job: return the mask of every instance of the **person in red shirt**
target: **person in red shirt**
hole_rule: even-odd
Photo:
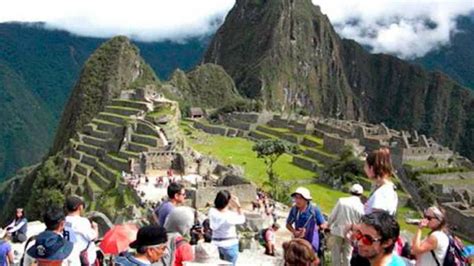
[[[168,262],[166,265],[182,266],[184,261],[192,261],[194,257],[192,246],[190,244],[187,239],[189,239],[190,230],[194,223],[194,212],[190,207],[181,206],[173,209],[167,218],[164,226],[167,231],[169,240],[169,258],[163,258]]]

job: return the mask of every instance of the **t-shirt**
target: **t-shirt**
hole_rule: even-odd
[[[275,244],[276,243],[276,239],[275,230],[274,232],[272,228],[270,228],[266,230],[265,235],[265,241],[268,242]]]
[[[436,231],[430,234],[435,237],[437,240],[437,247],[433,250],[440,265],[442,265],[449,245],[449,237],[442,231]],[[418,258],[417,259],[416,265],[419,266],[426,266],[437,265],[435,260],[431,252],[432,251],[427,251],[427,252],[420,254]]]
[[[87,246],[89,243],[88,252],[88,256],[89,262],[93,263],[96,258],[96,247],[94,241],[97,237],[96,231],[92,227],[91,222],[86,218],[78,216],[66,216],[65,224],[64,235],[66,239],[74,244],[70,257],[73,262],[73,265],[80,265],[80,254]]]
[[[165,201],[167,202],[162,203],[155,211],[156,216],[158,217],[159,223],[160,226],[164,226],[167,216],[169,215],[174,208],[174,205],[169,201]]]
[[[245,223],[245,216],[236,212],[228,210],[222,211],[222,212],[212,207],[209,211],[209,217],[210,227],[213,231],[212,239],[212,243],[219,247],[229,247],[238,244],[237,234],[235,225]]]
[[[369,198],[364,207],[365,214],[369,214],[373,212],[374,209],[383,210],[388,212],[393,216],[396,212],[398,201],[398,197],[396,192],[394,188],[394,184],[390,182],[384,184],[378,188],[374,191],[372,193]]]
[[[115,261],[114,265],[117,266],[142,266],[151,265],[151,263],[141,260],[138,259],[133,256],[129,253],[128,253],[124,256],[119,256],[115,257]]]
[[[174,266],[183,266],[184,261],[191,261],[194,259],[194,255],[192,246],[186,241],[181,237],[177,237],[175,241],[176,241],[176,246],[175,255]]]
[[[386,265],[389,266],[404,266],[408,265],[406,263],[399,255],[393,254],[391,258],[391,261]]]
[[[318,226],[326,222],[319,209],[311,204],[306,208],[303,212],[299,211],[297,207],[293,206],[290,211],[289,215],[287,219],[287,224],[294,225],[295,229],[305,228],[306,232],[304,237],[307,241],[311,243],[314,250],[317,251],[319,250],[319,237]]]
[[[6,241],[0,240],[0,266],[6,266],[8,265],[7,260],[8,262],[8,254],[12,249],[11,245],[7,242]]]

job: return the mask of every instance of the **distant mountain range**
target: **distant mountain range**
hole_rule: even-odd
[[[64,31],[44,29],[42,23],[29,24],[9,23],[0,23],[0,180],[22,167],[40,160],[46,153],[51,143],[64,107],[81,69],[85,61],[99,45],[107,40],[98,38],[79,37]],[[425,56],[412,61],[429,69],[443,71],[461,84],[474,90],[474,50],[474,16],[458,18],[459,33],[454,34],[450,45],[429,53]],[[263,31],[268,36],[255,36],[241,30],[244,35],[232,33],[236,39],[233,45],[227,45],[225,49],[231,49],[225,59],[213,55],[215,49],[210,48],[207,54],[207,61],[220,63],[226,65],[222,60],[226,60],[235,66],[227,66],[226,71],[233,76],[240,90],[241,94],[252,97],[261,92],[251,89],[252,81],[261,85],[258,77],[252,78],[253,65],[246,67],[237,75],[233,69],[242,64],[247,64],[258,56],[265,45],[276,45],[276,37],[270,25],[258,25],[258,17],[249,17],[248,27],[268,27]],[[153,43],[133,42],[140,50],[140,54],[151,67],[160,79],[167,79],[177,67],[188,71],[200,61],[212,36],[199,39],[193,39],[183,43],[165,42]],[[329,21],[318,19],[319,23],[314,26],[319,27],[320,41],[326,46],[318,48],[322,52],[331,50],[323,49],[332,47],[337,39],[332,31]],[[349,110],[336,102],[347,104],[347,99],[343,99],[344,90],[332,95],[331,101],[327,98],[313,99],[315,103],[319,101],[326,102],[328,106],[320,106],[335,114]],[[337,84],[337,79],[326,81],[323,74],[332,66],[328,56],[328,61],[322,64],[323,68],[318,69],[313,79],[319,80],[320,88]],[[286,81],[300,83],[293,77],[292,68],[297,69],[297,61],[288,65]],[[271,9],[277,5],[267,5],[266,20],[277,13],[278,9]],[[179,85],[181,72],[176,72],[171,78],[171,84]],[[288,20],[293,31],[288,34],[294,34],[294,27],[302,23]],[[291,96],[303,99],[306,95],[301,91]],[[267,100],[281,97],[280,93],[268,95]],[[253,44],[236,46],[240,41]],[[231,23],[232,15],[225,23]],[[322,93],[327,97],[331,93]],[[242,6],[245,1],[239,1]],[[345,45],[351,41],[344,41]],[[318,111],[312,107],[311,111]],[[290,35],[290,39],[296,36]]]
[[[52,30],[46,30],[41,23],[32,24],[2,23],[0,27],[0,180],[11,174],[19,168],[38,161],[45,155],[51,143],[64,107],[81,69],[85,61],[106,39],[79,37],[64,31]],[[209,37],[205,37],[201,39],[192,39],[185,43],[161,42],[147,43],[135,42],[136,46],[140,49],[140,53],[160,78],[165,79],[178,67],[186,71],[198,63],[207,44]]]

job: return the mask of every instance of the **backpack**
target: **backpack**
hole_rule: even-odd
[[[436,257],[433,250],[432,249],[431,253],[436,262],[438,266],[468,266],[469,264],[468,260],[465,256],[463,252],[464,248],[462,241],[458,238],[452,235],[448,234],[449,242],[447,251],[443,262],[441,265],[440,263]]]
[[[259,244],[263,246],[266,246],[266,242],[265,238],[268,228],[264,229],[262,229],[259,231],[258,238]]]

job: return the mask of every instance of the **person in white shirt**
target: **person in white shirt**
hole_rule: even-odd
[[[329,226],[333,243],[331,251],[332,257],[332,266],[349,266],[352,254],[353,248],[350,241],[345,236],[345,232],[348,225],[355,224],[359,222],[364,213],[364,206],[360,198],[363,193],[363,187],[359,184],[354,184],[350,190],[352,196],[340,198],[333,209],[328,219]]]
[[[442,265],[449,245],[449,238],[446,233],[447,229],[446,219],[444,210],[435,206],[433,206],[424,211],[424,217],[419,224],[418,229],[412,241],[412,254],[416,255],[417,259],[416,264],[418,266],[431,266]],[[428,237],[421,241],[422,230],[424,227],[431,229]]]
[[[245,217],[242,212],[239,200],[236,196],[231,195],[229,191],[224,190],[217,193],[214,203],[215,207],[210,209],[209,212],[210,227],[213,231],[212,239],[212,243],[218,247],[221,260],[222,259],[228,261],[235,265],[238,257],[238,239],[235,225],[241,224],[245,223]],[[234,209],[234,211],[229,209]]]
[[[374,184],[375,188],[370,195],[368,200],[365,205],[365,214],[369,214],[375,211],[387,211],[390,215],[395,215],[398,203],[398,197],[395,190],[395,186],[391,181],[391,177],[393,174],[393,169],[391,161],[390,152],[388,148],[381,148],[378,150],[374,151],[368,155],[364,166],[364,170],[367,176]]]
[[[87,249],[86,255],[88,263],[90,265],[94,264],[96,257],[96,247],[94,241],[98,236],[98,228],[97,224],[82,216],[81,215],[85,207],[84,201],[79,196],[71,196],[66,199],[66,209],[68,213],[66,217],[65,229],[64,235],[66,239],[74,244],[74,247],[71,256],[74,265],[81,265],[81,253]]]

